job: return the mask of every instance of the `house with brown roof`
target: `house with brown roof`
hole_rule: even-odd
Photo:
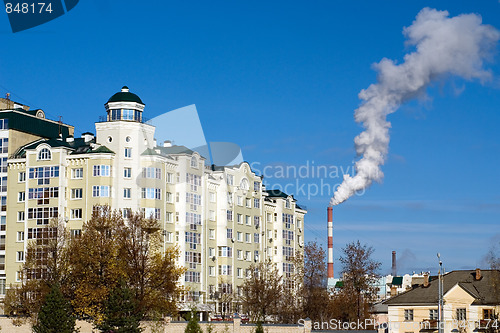
[[[438,309],[438,302],[439,298],[437,277],[426,277],[424,283],[389,299],[384,302],[388,308],[388,333],[431,333],[438,330],[440,324],[443,328],[443,333],[499,332],[500,324],[498,317],[500,310],[500,270],[477,270],[462,270],[450,272],[443,275],[443,293],[444,305],[443,320],[439,324]]]

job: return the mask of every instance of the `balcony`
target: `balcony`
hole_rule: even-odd
[[[436,319],[425,319],[420,322],[420,331],[433,331],[438,330],[438,325],[439,321]]]

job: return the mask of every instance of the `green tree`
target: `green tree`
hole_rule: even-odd
[[[142,315],[139,311],[137,302],[131,289],[127,287],[123,281],[111,291],[108,298],[104,304],[104,316],[102,322],[96,325],[96,328],[105,333],[111,332],[116,333],[137,333],[143,331],[140,327],[140,322]]]
[[[255,333],[264,333],[264,328],[263,330],[262,322],[259,320],[257,323],[255,331]]]
[[[190,315],[190,319],[186,327],[184,332],[187,333],[203,333],[203,332],[198,322],[198,318],[197,313],[195,310],[191,310]]]
[[[65,299],[58,285],[54,284],[47,295],[43,304],[38,314],[37,324],[33,326],[33,331],[36,333],[71,333],[76,332],[75,327],[75,320],[70,303]]]

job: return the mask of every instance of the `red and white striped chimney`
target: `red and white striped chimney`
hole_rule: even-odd
[[[328,279],[332,278],[333,279],[334,278],[333,253],[333,207],[329,206],[327,210],[327,214],[328,244],[327,265],[327,275]]]

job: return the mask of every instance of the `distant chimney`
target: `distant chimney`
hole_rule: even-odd
[[[94,138],[94,134],[89,132],[84,132],[86,133],[82,133],[81,138],[85,139],[84,140],[84,142],[89,142],[93,140]]]
[[[429,285],[429,275],[428,273],[424,273],[424,278],[423,287],[427,288]]]
[[[397,287],[395,286],[391,286],[390,293],[391,297],[394,296],[398,295],[397,294]]]
[[[392,251],[392,276],[396,276],[397,275],[396,262],[396,251]]]
[[[480,268],[476,268],[475,273],[475,280],[480,280],[482,278],[481,273],[481,272]]]
[[[165,140],[163,144],[163,147],[172,147],[172,142],[169,140]]]

